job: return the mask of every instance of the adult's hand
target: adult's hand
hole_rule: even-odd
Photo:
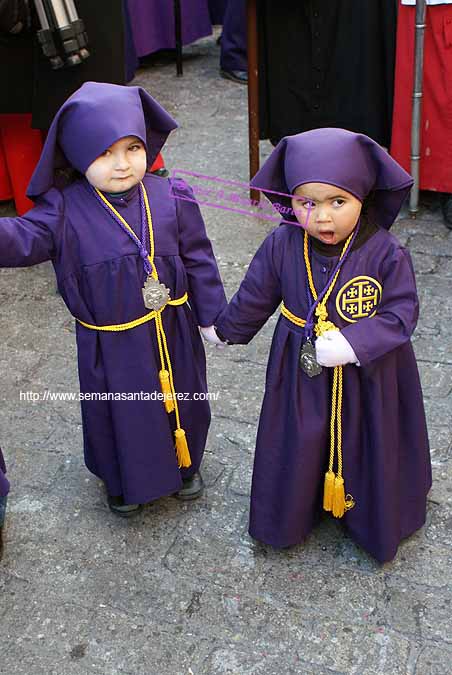
[[[29,0],[0,0],[0,31],[5,33],[16,34],[20,33],[25,27],[29,25],[30,19],[30,11]]]

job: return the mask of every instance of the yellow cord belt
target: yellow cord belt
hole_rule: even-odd
[[[131,329],[150,321],[154,321],[161,365],[161,369],[159,373],[159,378],[164,399],[164,405],[168,414],[174,411],[176,420],[175,439],[175,448],[179,467],[191,467],[191,459],[185,432],[181,425],[172,367],[167,341],[162,319],[162,313],[167,305],[180,306],[187,302],[188,296],[186,292],[182,297],[173,300],[168,299],[158,310],[154,310],[139,318],[128,323],[99,326],[87,323],[77,319],[80,324],[89,329],[100,331],[117,332]],[[148,256],[148,260],[152,268],[151,278],[158,282],[158,275],[154,261],[154,250],[155,250],[152,219],[146,191],[144,185],[140,183],[143,196],[149,229],[150,243],[150,252]],[[137,238],[131,227],[100,191],[96,190],[98,195],[104,203],[122,223],[135,239]]]
[[[325,475],[323,503],[324,510],[331,512],[334,517],[341,518],[347,510],[351,509],[355,504],[352,496],[345,493],[344,479],[342,473],[343,469],[342,452],[342,412],[343,390],[343,366],[335,366],[333,375],[330,429],[330,449],[328,470]],[[333,289],[338,277],[339,271],[333,279],[324,297],[315,310],[316,318],[315,332],[318,337],[329,330],[339,330],[328,318],[326,303]],[[314,283],[309,258],[308,235],[305,230],[304,237],[304,257],[310,289],[314,300],[318,298]],[[306,321],[292,313],[282,302],[281,313],[290,321],[300,327],[305,327]],[[352,233],[345,242],[340,258],[344,256],[352,239]],[[337,464],[336,473],[334,469],[335,449],[337,448]]]

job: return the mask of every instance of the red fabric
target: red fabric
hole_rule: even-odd
[[[31,129],[31,114],[0,114],[0,199],[14,199],[17,212],[20,216],[33,207],[33,202],[28,199],[25,194],[29,181],[40,156],[43,144],[40,130]]]
[[[420,189],[431,190],[452,193],[452,5],[437,5],[426,7],[426,23],[424,47],[424,66],[421,133]],[[415,7],[399,6],[398,20],[395,89],[391,154],[406,170],[410,171],[412,104],[414,69]]]
[[[159,153],[156,158],[151,168],[150,169],[151,172],[154,171],[164,168],[164,163],[163,156]]]
[[[29,181],[40,156],[43,145],[42,135],[40,131],[31,128],[31,114],[0,114],[0,200],[14,199],[17,211],[20,216],[33,207],[33,203],[25,195]],[[151,168],[151,172],[164,167],[164,161],[160,152]]]
[[[4,151],[0,132],[0,201],[12,199],[13,193],[7,165],[6,158]]]

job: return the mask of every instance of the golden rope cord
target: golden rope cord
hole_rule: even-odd
[[[173,371],[165,332],[162,317],[162,313],[167,305],[180,306],[189,299],[186,293],[178,299],[170,300],[162,307],[130,322],[103,326],[98,326],[76,319],[81,325],[92,330],[114,332],[128,330],[154,319],[161,367],[159,375],[164,401],[165,408],[168,413],[175,412],[176,421],[175,444],[179,467],[188,467],[192,465],[185,432],[181,427],[178,403],[175,389]],[[157,270],[154,261],[155,247],[152,218],[148,198],[144,184],[140,182],[149,229],[150,251],[147,257],[152,269],[151,274],[152,278],[159,282]],[[136,243],[140,246],[140,241],[128,223],[101,192],[96,189],[97,193],[104,203],[115,215],[132,235]]]
[[[342,413],[343,391],[343,367],[337,365],[334,369],[333,376],[330,427],[330,448],[328,469],[325,475],[323,506],[324,510],[331,511],[334,517],[342,517],[346,511],[353,507],[355,503],[351,495],[345,495],[344,480],[342,474],[343,467],[342,450]],[[332,292],[340,272],[340,268],[334,276],[325,295],[316,309],[317,320],[315,330],[317,337],[329,330],[339,330],[331,321],[327,321],[328,315],[326,304]],[[308,235],[305,230],[304,237],[304,257],[309,285],[313,298],[317,301],[318,295],[314,283],[309,256]],[[292,313],[282,301],[281,313],[294,324],[300,327],[304,327],[307,321]],[[344,257],[352,241],[353,233],[351,233],[345,242],[340,256],[340,260]],[[337,445],[337,473],[334,472],[334,458]]]

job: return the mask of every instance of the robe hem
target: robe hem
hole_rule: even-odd
[[[351,540],[379,563],[384,564],[392,561],[397,555],[400,544],[413,535],[423,527],[425,526],[426,521],[426,517],[425,515],[423,521],[419,524],[411,528],[405,533],[399,535],[398,543],[395,547],[394,552],[385,556],[378,555],[371,550],[368,546],[361,543],[360,538],[350,531],[350,530],[345,523],[346,531]]]
[[[360,536],[354,533],[347,524],[346,519],[344,519],[343,523],[346,534],[350,539],[380,564],[384,564],[393,560],[397,555],[400,544],[424,527],[426,522],[426,511],[421,521],[421,522],[409,528],[401,533],[398,538],[398,542],[393,552],[387,555],[382,556],[371,550],[368,545],[364,544]],[[309,536],[319,523],[317,522],[308,530],[294,541],[293,540],[282,543],[279,539],[277,544],[271,537],[261,536],[250,526],[248,531],[252,538],[260,542],[271,546],[276,549],[283,549],[304,544]],[[426,500],[428,492],[425,497]]]

